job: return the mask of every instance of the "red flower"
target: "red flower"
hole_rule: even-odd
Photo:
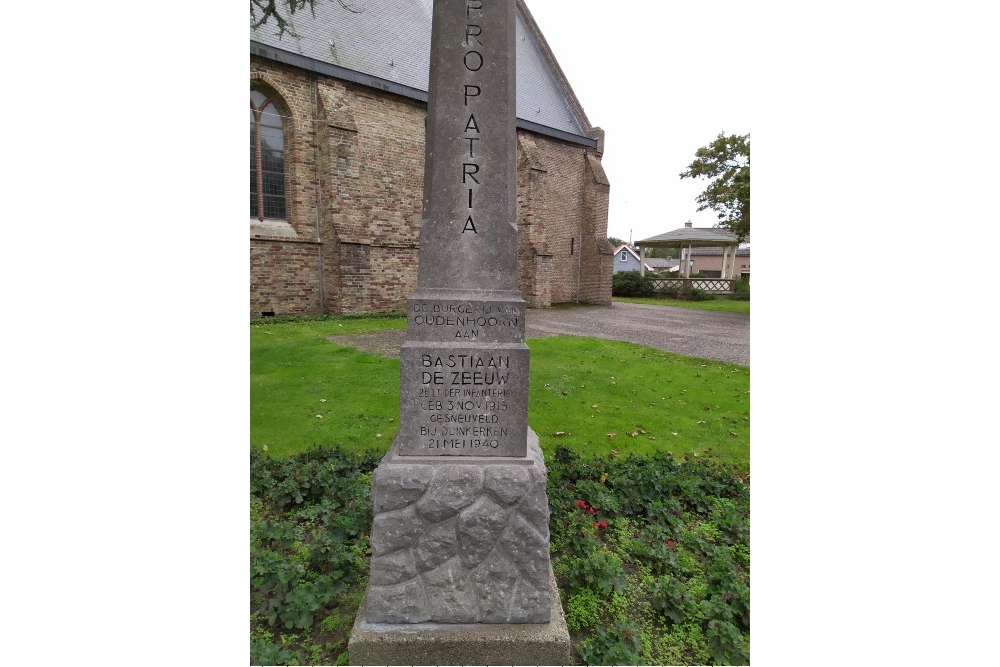
[[[581,500],[577,500],[575,504],[575,506],[583,509],[587,509],[588,507],[587,503],[585,501]]]
[[[673,541],[674,540],[668,540],[667,545],[670,549],[674,550],[676,549],[675,544]]]
[[[607,528],[608,526],[607,522],[605,521],[600,521],[602,522],[598,522],[594,523],[594,528]]]
[[[596,511],[591,507],[586,508],[588,509],[592,516],[596,514]]]

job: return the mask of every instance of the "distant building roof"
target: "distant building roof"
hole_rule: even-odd
[[[706,246],[721,246],[732,245],[736,243],[737,237],[731,232],[722,228],[705,228],[683,227],[636,242],[638,246],[659,244],[676,246],[692,244]]]
[[[672,258],[646,258],[646,265],[654,269],[667,269],[679,266],[679,260]]]
[[[724,247],[698,247],[696,246],[691,248],[691,256],[722,256],[724,253]],[[750,256],[750,252],[749,247],[745,249],[737,249],[736,256]]]
[[[432,0],[395,0],[391,2],[364,0],[325,0],[315,3],[313,12],[303,9],[287,17],[290,30],[279,39],[277,23],[272,19],[264,26],[250,32],[251,52],[307,69],[362,83],[426,101],[429,77]],[[593,129],[523,0],[518,0],[516,22],[516,113],[519,127],[596,147],[597,140],[586,136]]]

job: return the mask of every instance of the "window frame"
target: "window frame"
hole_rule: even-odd
[[[286,124],[274,97],[261,90],[251,89],[250,107],[253,117],[251,129],[253,158],[251,168],[253,179],[252,185],[257,189],[255,194],[251,189],[251,195],[256,194],[256,200],[251,205],[256,204],[257,216],[251,211],[251,220],[255,219],[262,223],[266,220],[287,221],[288,217],[286,151]],[[278,149],[271,147],[267,149],[272,151],[281,150],[281,167],[280,178],[281,190],[280,194],[268,194],[265,190],[265,175],[272,175],[271,184],[278,173],[272,169],[264,171],[262,128],[278,129],[281,134],[281,145]],[[272,207],[277,199],[281,201],[281,216],[267,216],[268,198]],[[273,115],[275,121],[267,122],[262,119],[263,114]],[[259,104],[255,104],[253,93],[256,93],[263,99]]]

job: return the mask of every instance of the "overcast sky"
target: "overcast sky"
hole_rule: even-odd
[[[608,235],[636,241],[681,227],[690,219],[696,226],[711,227],[717,223],[717,215],[711,210],[698,212],[695,198],[708,183],[703,179],[680,179],[678,175],[693,161],[697,149],[711,142],[719,133],[742,134],[749,133],[749,9],[746,0],[700,0],[690,3],[527,0],[527,4],[592,124],[604,128],[606,136],[603,164],[611,185]]]

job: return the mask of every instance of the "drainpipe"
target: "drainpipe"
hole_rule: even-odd
[[[320,314],[326,314],[325,301],[325,283],[323,253],[323,241],[321,236],[322,198],[322,184],[319,157],[319,125],[318,120],[319,116],[318,101],[318,77],[313,75],[313,114],[317,121],[313,123],[312,132],[314,147],[314,165],[316,172],[316,227],[318,244],[318,254]]]
[[[582,242],[582,232],[581,235],[581,244],[579,244],[577,255],[577,280],[576,299],[576,303],[580,303],[581,277]]]

